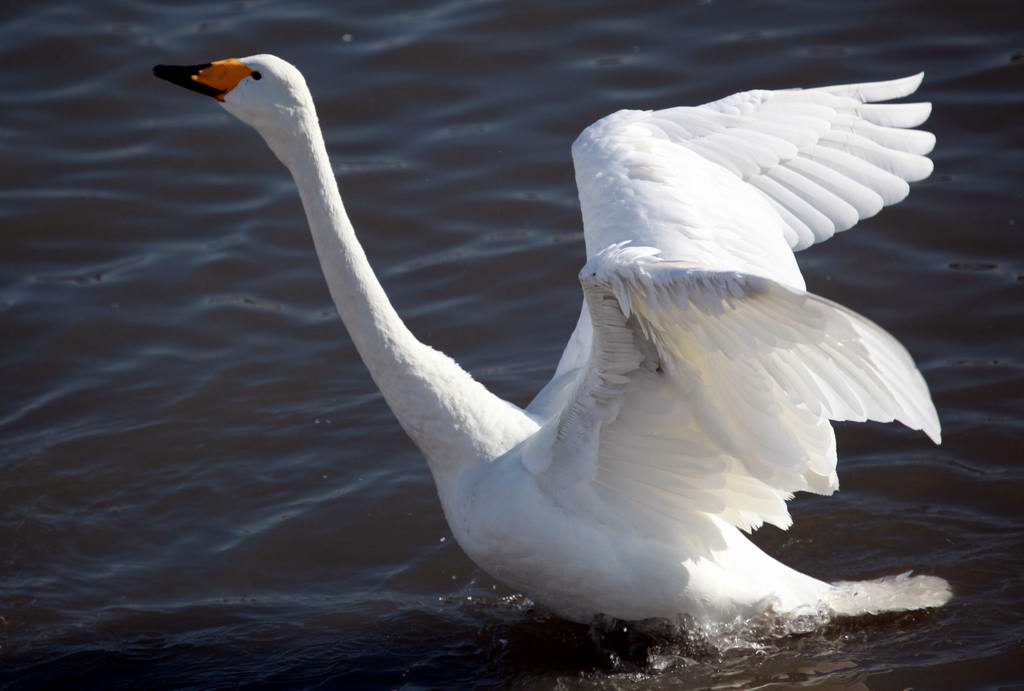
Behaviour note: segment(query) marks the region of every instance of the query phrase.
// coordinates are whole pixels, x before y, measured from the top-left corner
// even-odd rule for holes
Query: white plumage
[[[483,569],[568,619],[587,621],[599,613],[625,619],[689,615],[699,622],[719,622],[764,611],[860,613],[942,605],[951,595],[945,580],[924,576],[831,585],[799,573],[765,555],[741,533],[769,522],[786,529],[792,521],[785,503],[797,490],[828,494],[838,489],[835,440],[830,420],[897,420],[940,443],[940,424],[926,385],[905,349],[886,331],[848,309],[808,292],[793,253],[845,230],[907,196],[910,183],[930,175],[934,136],[913,129],[930,114],[928,104],[877,104],[914,93],[923,75],[886,82],[788,91],[748,91],[695,108],[617,112],[586,128],[572,147],[589,257],[580,274],[585,304],[554,377],[525,411],[497,398],[446,357],[417,341],[398,318],[371,271],[338,194],[310,95],[298,70],[273,56],[253,56],[240,62],[263,79],[243,79],[223,93],[223,106],[258,130],[296,179],[330,291],[358,349],[400,422],[426,455],[449,523],[460,544]]]
[[[656,250],[619,244],[610,246],[590,259],[580,275],[593,328],[592,348],[573,385],[573,396],[548,424],[558,426],[555,443],[543,449],[543,460],[527,459],[544,484],[557,475],[556,486],[585,480],[633,498],[639,507],[687,520],[695,513],[712,513],[743,529],[757,528],[764,520],[786,529],[791,522],[785,503],[798,490],[829,494],[837,488],[835,440],[828,420],[898,420],[939,440],[939,423],[924,382],[904,348],[878,326],[832,302],[762,277],[736,272],[708,271],[659,258]]]

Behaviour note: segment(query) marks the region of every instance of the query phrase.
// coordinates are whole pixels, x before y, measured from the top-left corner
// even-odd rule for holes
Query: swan
[[[706,627],[764,613],[850,615],[941,606],[952,597],[949,584],[940,577],[904,574],[870,581],[827,583],[785,566],[756,547],[745,535],[768,522],[785,530],[792,522],[786,503],[798,490],[827,495],[838,489],[836,443],[830,420],[898,421],[940,443],[940,423],[925,381],[905,349],[884,329],[839,304],[809,292],[793,255],[906,198],[910,183],[929,176],[934,135],[914,129],[930,115],[930,103],[879,104],[915,92],[924,74],[889,81],[798,90],[749,90],[701,106],[614,112],[586,128],[572,146],[588,258],[579,274],[584,307],[551,380],[524,410],[494,395],[450,358],[419,341],[402,322],[373,273],[340,197],[310,92],[300,71],[275,55],[257,55],[189,66],[155,66],[154,76],[208,96],[258,132],[295,180],[331,297],[362,359],[398,421],[426,458],[451,532],[467,555],[488,574],[565,619],[588,624],[599,615],[627,621],[684,617]]]

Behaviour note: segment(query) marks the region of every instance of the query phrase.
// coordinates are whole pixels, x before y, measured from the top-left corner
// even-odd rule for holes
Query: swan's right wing
[[[926,385],[905,349],[880,327],[833,302],[765,278],[742,273],[708,271],[659,258],[657,249],[616,245],[593,257],[580,274],[594,337],[583,372],[564,404],[527,448],[523,461],[556,501],[578,496],[580,486],[626,498],[637,509],[686,521],[694,512],[715,515],[749,531],[767,521],[784,528],[791,523],[785,502],[798,490],[827,494],[837,489],[835,441],[829,420],[898,420],[939,442],[940,425]]]

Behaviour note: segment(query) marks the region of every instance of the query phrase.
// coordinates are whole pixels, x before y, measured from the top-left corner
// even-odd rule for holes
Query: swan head
[[[240,58],[234,58],[190,66],[158,65],[153,68],[154,76],[215,99],[230,113],[259,132],[282,161],[286,163],[287,143],[292,137],[303,132],[309,117],[315,118],[315,108],[304,78],[296,67],[276,56],[263,54]]]

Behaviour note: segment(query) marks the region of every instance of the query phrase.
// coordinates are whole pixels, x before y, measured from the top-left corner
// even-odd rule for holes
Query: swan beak
[[[238,59],[228,59],[210,63],[189,66],[157,65],[153,68],[153,74],[157,77],[199,93],[212,97],[219,101],[223,101],[225,95],[233,89],[243,79],[255,73]]]

